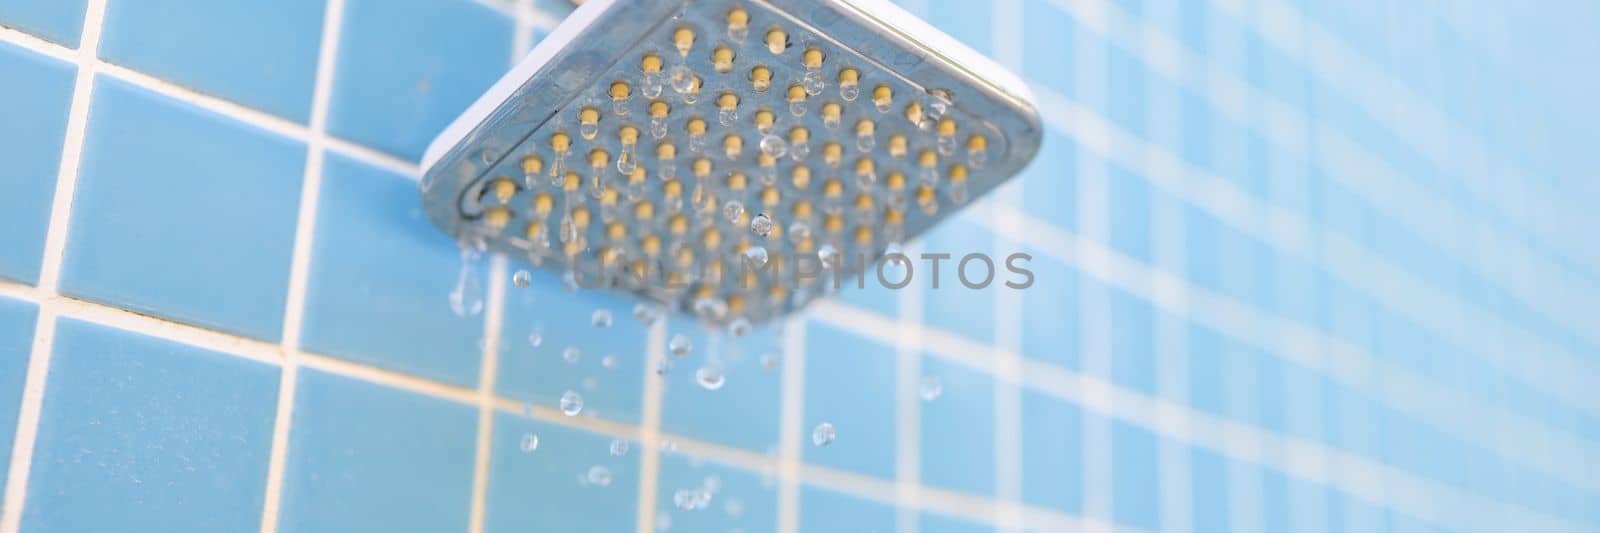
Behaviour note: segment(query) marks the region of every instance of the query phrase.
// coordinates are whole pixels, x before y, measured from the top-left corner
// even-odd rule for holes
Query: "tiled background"
[[[458,317],[447,300],[463,268],[459,251],[420,216],[415,162],[429,139],[570,9],[557,0],[0,0],[0,475],[5,478],[0,533],[75,531],[925,531],[1600,531],[1600,245],[1595,214],[1596,8],[1587,2],[1425,2],[1258,0],[913,0],[906,7],[1024,76],[1034,87],[1047,128],[1044,152],[1022,177],[925,237],[922,250],[1032,252],[1037,284],[1028,291],[905,290],[848,293],[784,324],[734,341],[677,321],[640,325],[626,297],[567,293],[544,274],[525,290],[505,283],[518,265],[495,257],[468,261],[469,300],[483,311]],[[696,348],[663,377],[653,372],[671,334],[690,334]],[[693,370],[716,362],[729,377],[720,391],[696,387]],[[716,487],[704,510],[677,509],[678,493]],[[811,428],[826,421],[837,429],[831,446],[811,446]],[[563,416],[558,402],[569,389],[585,399],[580,416]],[[591,326],[594,309],[613,312],[611,329]],[[924,401],[918,391],[931,378],[944,393]]]

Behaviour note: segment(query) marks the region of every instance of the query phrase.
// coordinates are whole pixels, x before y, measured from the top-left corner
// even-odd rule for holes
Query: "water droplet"
[[[479,275],[477,262],[480,253],[472,244],[462,243],[460,249],[461,266],[456,284],[449,296],[452,312],[458,316],[475,316],[481,313],[484,307],[484,292],[481,280]]]
[[[610,443],[609,451],[612,456],[619,457],[626,455],[631,447],[627,440],[616,439]]]
[[[802,82],[805,91],[808,95],[813,96],[820,95],[825,86],[821,70],[808,70],[804,76]]]
[[[737,223],[743,215],[745,211],[743,204],[735,200],[730,200],[723,205],[723,217],[732,223]]]
[[[526,288],[530,286],[531,282],[531,273],[526,270],[519,270],[514,273],[512,280],[514,285],[518,288]]]
[[[635,306],[633,310],[633,316],[645,325],[654,325],[659,319],[661,314],[660,310],[653,306],[648,304],[640,303]]]
[[[764,135],[759,142],[759,147],[764,154],[774,158],[780,158],[787,154],[788,150],[788,145],[782,138],[775,135]]]
[[[775,353],[768,352],[763,354],[760,359],[761,364],[764,369],[770,371],[775,370],[778,368],[780,361],[779,356]]]
[[[707,491],[713,494],[720,492],[722,485],[721,478],[713,474],[714,475],[709,475],[702,481],[702,487]]]
[[[562,396],[560,400],[560,408],[564,415],[569,416],[576,416],[582,411],[583,405],[583,401],[580,395],[573,391],[568,390]]]
[[[751,246],[744,251],[743,255],[754,268],[761,268],[765,266],[769,258],[768,250],[761,246]]]
[[[670,354],[676,357],[682,357],[688,355],[692,348],[692,341],[688,336],[681,334],[676,334],[669,340],[668,347]]]
[[[724,508],[727,515],[736,517],[741,515],[744,511],[744,505],[741,499],[737,498],[730,498],[726,500]]]
[[[939,397],[943,391],[941,382],[939,378],[934,376],[927,376],[920,381],[919,388],[919,394],[923,401],[931,401]]]
[[[663,359],[658,361],[656,366],[655,371],[658,376],[664,376],[670,373],[672,367],[671,360]]]
[[[817,425],[812,432],[812,441],[814,445],[819,447],[828,445],[832,443],[836,437],[835,430],[832,423],[824,422]]]
[[[520,447],[523,452],[531,452],[536,450],[539,444],[539,438],[535,433],[523,433],[520,443]]]
[[[681,94],[688,92],[693,88],[695,75],[692,69],[685,65],[677,65],[670,70],[670,81],[674,91]]]
[[[809,226],[803,222],[797,221],[790,225],[787,233],[790,239],[791,243],[797,244],[811,238],[811,232]]]
[[[562,357],[564,361],[570,364],[574,364],[578,362],[582,353],[577,347],[565,347],[562,353]]]
[[[541,346],[543,341],[541,329],[536,329],[531,332],[528,337],[528,342],[532,347],[537,348]]]
[[[672,524],[671,516],[667,512],[662,512],[657,515],[655,522],[655,530],[658,532],[662,532],[671,530]]]
[[[609,328],[612,324],[613,320],[611,311],[604,309],[596,309],[591,316],[591,322],[594,327],[599,328]]]
[[[771,234],[774,224],[771,218],[767,214],[763,213],[753,218],[751,222],[751,230],[758,236],[764,238]]]
[[[728,334],[734,338],[739,338],[748,334],[752,331],[753,327],[750,321],[742,316],[731,320],[727,328]],[[763,257],[763,262],[766,260]]]
[[[592,485],[600,487],[606,487],[610,485],[612,479],[610,470],[601,465],[594,465],[589,468],[586,475],[587,481]]]
[[[709,364],[700,368],[696,371],[696,381],[704,389],[714,391],[720,389],[725,383],[725,376],[721,367],[715,364]]]
[[[699,499],[697,493],[700,491],[692,489],[680,489],[675,491],[673,500],[676,507],[682,510],[691,511],[697,509],[696,505]]]
[[[613,355],[606,355],[602,357],[601,362],[602,366],[607,369],[614,369],[618,366],[618,362],[617,358]]]
[[[817,255],[819,260],[823,266],[828,268],[837,267],[840,256],[838,249],[831,244],[824,244],[818,248]]]

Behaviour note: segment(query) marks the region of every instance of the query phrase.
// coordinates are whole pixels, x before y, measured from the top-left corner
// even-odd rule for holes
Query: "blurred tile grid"
[[[1567,0],[1531,10],[1489,0],[1397,6],[1362,1],[904,0],[899,4],[1025,78],[1041,107],[1045,144],[1036,161],[1008,186],[906,246],[921,253],[1029,253],[1033,287],[966,290],[945,261],[940,287],[853,290],[738,338],[674,317],[643,321],[630,297],[578,291],[537,270],[526,288],[511,283],[520,262],[460,248],[422,217],[416,164],[429,140],[572,10],[563,0],[0,1],[0,183],[0,533],[99,531],[660,531],[937,533],[1095,531],[1600,531],[1600,261],[1592,125],[1600,116],[1600,71],[1572,68],[1600,52],[1591,32],[1600,9]]]

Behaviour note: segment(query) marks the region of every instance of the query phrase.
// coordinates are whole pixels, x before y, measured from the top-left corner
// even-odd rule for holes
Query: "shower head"
[[[1020,171],[1038,150],[1042,132],[1025,84],[1004,69],[885,0],[589,0],[432,142],[423,159],[422,199],[429,219],[450,235],[517,256],[583,284],[626,290],[712,322],[769,320],[799,308],[836,287],[831,276],[869,264]]]

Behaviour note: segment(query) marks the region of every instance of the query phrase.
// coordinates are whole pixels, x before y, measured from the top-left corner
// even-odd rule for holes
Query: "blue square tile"
[[[281,333],[304,161],[302,144],[103,76],[96,83],[62,274],[62,292],[184,322],[263,339],[277,339]]]
[[[0,25],[13,27],[70,47],[77,47],[83,27],[87,0],[60,0],[46,1],[24,0],[0,0]]]
[[[921,254],[946,254],[948,258],[937,261],[937,274],[932,260],[917,258],[913,261],[915,283],[922,284],[924,303],[923,310],[925,323],[930,326],[960,335],[981,343],[990,343],[994,334],[994,321],[995,291],[1003,285],[994,283],[983,289],[970,288],[962,282],[962,261],[971,254],[983,254],[992,257],[996,250],[993,234],[970,221],[956,218],[944,222],[922,237]],[[983,261],[975,260],[966,263],[965,280],[975,283],[982,281],[986,271]],[[1005,271],[1003,264],[995,263],[995,279],[1001,279]]]
[[[533,531],[633,531],[636,525],[640,445],[627,440],[627,451],[619,457],[611,453],[614,438],[572,428],[529,419],[497,412],[485,506],[485,532],[506,533]],[[464,520],[447,528],[428,531],[461,530],[466,526]],[[464,487],[460,494],[464,497],[470,492]],[[401,528],[419,531],[423,528]]]
[[[994,379],[986,373],[930,356],[923,355],[920,388],[935,383],[943,391],[931,400],[924,398],[920,404],[921,480],[925,485],[985,496],[994,494],[995,469],[994,444]]]
[[[776,480],[771,474],[746,471],[678,454],[664,454],[661,459],[660,476],[658,484],[656,525],[658,531],[739,531],[754,532],[778,530]],[[711,496],[709,500],[700,495],[701,491]]]
[[[1081,513],[1083,508],[1083,414],[1077,406],[1034,389],[1024,389],[1022,403],[1022,500],[1029,505],[1043,507],[1066,513]]]
[[[73,65],[46,57],[8,44],[0,43],[0,79],[8,80],[0,88],[0,139],[0,161],[6,161],[7,173],[6,194],[0,195],[0,227],[8,229],[0,234],[0,277],[36,284],[39,272],[55,186],[76,70]]]
[[[885,479],[893,479],[895,464],[895,404],[892,393],[896,388],[896,352],[892,346],[842,330],[812,322],[807,324],[806,337],[804,435],[805,442],[803,456],[806,463],[836,468]],[[825,446],[811,446],[812,429],[824,422],[832,424],[837,439]]]
[[[259,528],[277,401],[279,369],[250,360],[66,318],[58,323],[37,437],[21,530],[31,533],[97,531],[253,531]]]
[[[584,400],[583,415],[638,425],[641,419],[643,379],[645,375],[647,327],[633,316],[634,300],[620,294],[588,289],[568,293],[556,275],[535,269],[529,288],[517,288],[509,283],[501,336],[501,353],[497,375],[497,388],[502,395],[553,408],[559,407],[560,397],[569,390],[580,394]],[[598,310],[610,315],[610,327],[595,327],[594,316]],[[568,350],[576,357],[568,362]],[[528,268],[520,264],[512,268]]]
[[[1141,60],[1118,44],[1109,44],[1107,48],[1107,61],[1109,90],[1108,95],[1107,117],[1119,127],[1137,136],[1144,137],[1149,128],[1147,110],[1148,105],[1146,81],[1146,68]]]
[[[466,0],[352,0],[346,3],[340,48],[329,113],[329,129],[335,135],[410,159],[419,159],[429,142],[447,125],[509,69],[513,27],[510,17],[481,2]]]
[[[1110,294],[1110,326],[1109,331],[1113,382],[1129,389],[1151,395],[1155,394],[1156,376],[1155,332],[1155,312],[1148,301],[1120,289],[1111,289]]]
[[[992,533],[996,530],[993,526],[972,521],[962,518],[953,517],[932,513],[923,513],[919,516],[918,529],[919,533]]]
[[[281,0],[266,4],[244,0],[219,0],[197,3],[182,0],[146,0],[135,2],[108,2],[100,48],[101,58],[172,82],[300,122],[308,121],[318,52],[320,46],[325,0]]]
[[[691,338],[695,348],[688,356],[676,359],[672,370],[664,379],[661,427],[667,432],[738,447],[760,453],[775,450],[777,445],[781,383],[780,334],[783,322],[767,322],[744,337],[735,339],[721,331],[709,331],[685,320],[673,320],[668,335],[682,333]],[[700,368],[720,369],[724,383],[716,390],[707,390],[696,377]],[[763,357],[774,364],[771,369],[764,366]]]
[[[1229,510],[1226,467],[1227,463],[1226,459],[1216,452],[1202,448],[1193,448],[1190,455],[1190,483],[1193,500],[1190,505],[1193,513],[1192,522],[1195,531],[1214,532],[1229,531]]]
[[[329,153],[324,167],[307,291],[302,344],[306,349],[471,387],[477,383],[481,353],[477,340],[484,334],[480,316],[456,316],[449,301],[463,264],[458,246],[426,220],[421,211],[416,181]],[[477,260],[469,271],[477,289],[469,286],[465,293],[481,298],[484,285],[482,260]]]
[[[1021,293],[1023,310],[1021,334],[1021,347],[1023,355],[1029,358],[1075,369],[1081,365],[1080,351],[1078,271],[1036,248],[1029,248],[1032,259],[1025,264],[1035,275],[1035,283]]]
[[[1115,420],[1112,424],[1112,484],[1113,520],[1120,524],[1151,530],[1157,529],[1159,522],[1158,503],[1160,499],[1157,477],[1157,437],[1147,429]]]
[[[19,407],[34,336],[37,307],[30,303],[0,297],[0,480],[6,476],[10,461],[11,442],[13,442]]]
[[[832,533],[848,531],[854,533],[890,533],[896,531],[896,510],[887,504],[812,486],[805,486],[801,488],[800,500],[799,533]]]
[[[299,373],[288,453],[285,467],[279,529],[287,533],[315,531],[449,531],[464,529],[468,522],[478,414],[472,407],[305,368]]]

